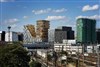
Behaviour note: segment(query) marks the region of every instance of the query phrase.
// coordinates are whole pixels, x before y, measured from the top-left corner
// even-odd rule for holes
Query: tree
[[[38,61],[31,60],[30,63],[30,67],[41,67],[41,63],[37,62]]]
[[[47,60],[50,61],[52,60],[52,56],[49,54],[47,54]]]
[[[29,53],[20,45],[13,45],[15,44],[11,45],[12,44],[8,45],[5,46],[1,47],[0,48],[0,67],[29,67],[30,55],[29,57],[27,53]]]

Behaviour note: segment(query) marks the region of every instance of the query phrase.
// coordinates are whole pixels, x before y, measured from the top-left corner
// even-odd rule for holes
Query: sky
[[[36,21],[39,20],[49,20],[50,22],[50,29],[54,29],[58,27],[59,26],[70,26],[74,29],[72,30],[76,30],[76,22],[77,18],[85,18],[96,19],[97,22],[96,27],[99,28],[100,28],[100,0],[0,0],[0,30],[2,30],[7,31],[7,27],[10,26],[12,31],[23,32],[23,26],[28,24],[32,24],[36,26]]]

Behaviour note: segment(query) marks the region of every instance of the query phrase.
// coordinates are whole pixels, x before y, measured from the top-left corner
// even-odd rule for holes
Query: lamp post
[[[10,32],[11,26],[8,26],[8,40],[10,43]]]

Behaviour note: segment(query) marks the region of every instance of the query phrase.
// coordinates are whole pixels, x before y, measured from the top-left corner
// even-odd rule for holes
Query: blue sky
[[[36,25],[36,21],[39,20],[50,20],[50,29],[53,29],[59,26],[69,26],[73,27],[74,31],[76,28],[76,18],[81,18],[81,17],[96,19],[97,21],[97,28],[100,28],[100,7],[99,3],[100,5],[100,0],[83,0],[85,1],[79,0],[1,0],[0,3],[0,30],[7,30],[7,26],[11,25],[10,26],[13,28],[10,30],[15,31],[22,32],[23,30],[23,25],[31,24]]]

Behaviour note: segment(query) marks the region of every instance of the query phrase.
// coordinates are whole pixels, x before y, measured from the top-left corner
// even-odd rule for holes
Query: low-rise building
[[[5,41],[5,31],[0,31],[0,41]]]
[[[18,41],[22,41],[23,43],[23,37],[24,39],[23,33],[20,32],[16,33],[18,34]]]
[[[46,58],[47,56],[47,50],[41,49],[39,50],[37,50],[37,55],[41,56],[42,58]]]
[[[11,41],[9,42],[13,42],[16,41],[14,42],[18,41],[18,36],[17,32],[9,32],[11,33],[7,32],[6,31],[5,38],[6,43],[7,42]]]
[[[54,46],[54,50],[57,51],[68,51],[69,53],[78,52],[82,53],[82,46],[78,46],[69,44],[67,43],[68,44],[64,43],[55,43]]]

